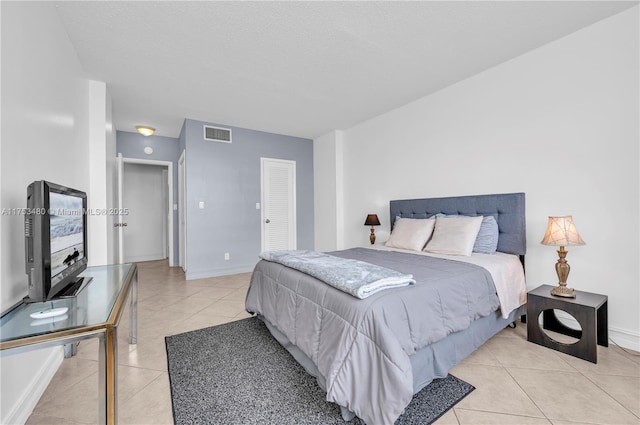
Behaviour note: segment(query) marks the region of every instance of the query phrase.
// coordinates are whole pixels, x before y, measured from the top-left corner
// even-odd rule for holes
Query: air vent
[[[204,126],[204,139],[210,141],[220,142],[227,143],[232,143],[232,133],[231,129],[216,127],[208,126]]]

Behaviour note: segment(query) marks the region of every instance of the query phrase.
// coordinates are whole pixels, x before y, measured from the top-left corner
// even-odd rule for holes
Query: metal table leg
[[[108,326],[103,334],[99,338],[99,423],[110,425],[117,425],[117,327],[112,326]]]
[[[137,344],[137,307],[138,291],[138,287],[137,270],[132,280],[131,286],[130,303],[130,318],[129,341],[130,344]]]

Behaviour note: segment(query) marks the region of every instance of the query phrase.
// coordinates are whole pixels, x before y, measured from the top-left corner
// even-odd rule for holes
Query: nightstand
[[[564,298],[551,295],[550,290],[554,287],[549,285],[543,285],[527,293],[527,340],[532,342],[597,364],[597,345],[608,346],[607,296],[576,290],[576,298]],[[562,310],[572,315],[578,322],[582,330],[575,330],[567,327],[560,322],[554,313],[554,309]],[[542,328],[577,338],[580,340],[571,344],[562,343],[553,339],[544,332]],[[541,312],[543,316],[543,322],[539,323],[538,318]]]

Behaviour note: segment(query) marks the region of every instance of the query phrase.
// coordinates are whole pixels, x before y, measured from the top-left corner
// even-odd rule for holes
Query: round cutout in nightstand
[[[579,342],[582,335],[582,328],[576,319],[572,315],[565,311],[560,309],[549,309],[541,311],[538,317],[538,324],[541,330],[545,335],[545,336],[558,343],[570,345]],[[543,320],[543,316],[549,318],[549,315],[553,315],[559,324],[565,328],[571,331],[571,335],[556,332],[546,329],[542,326]]]

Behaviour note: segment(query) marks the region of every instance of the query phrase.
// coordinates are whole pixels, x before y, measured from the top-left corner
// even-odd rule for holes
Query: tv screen
[[[83,201],[81,197],[54,192],[50,192],[50,203],[49,212],[50,234],[51,276],[53,285],[64,276],[64,270],[85,258],[84,251],[84,231],[83,208]]]
[[[35,181],[27,187],[27,206],[25,218],[25,246],[26,272],[29,278],[27,302],[39,302],[52,299],[59,296],[71,294],[81,286],[82,280],[77,276],[86,269],[87,259],[87,200],[86,193],[78,190],[46,181]]]

